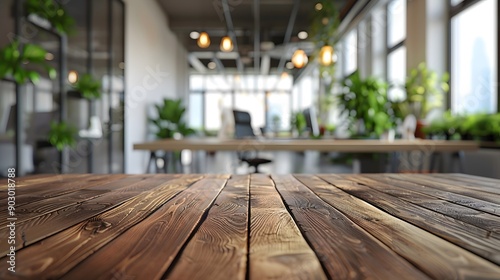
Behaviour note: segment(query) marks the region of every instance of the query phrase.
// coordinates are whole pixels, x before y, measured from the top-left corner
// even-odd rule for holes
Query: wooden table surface
[[[5,238],[1,239],[0,279],[42,279],[46,278],[89,279],[374,279],[500,279],[500,180],[456,174],[284,175],[198,175],[159,174],[155,175],[74,175],[26,177],[17,180],[15,220],[15,273],[7,271],[9,247]],[[6,196],[1,196],[0,237],[9,235]],[[2,195],[6,193],[7,184],[1,184]]]
[[[410,151],[419,150],[426,152],[453,152],[479,149],[479,143],[474,141],[423,140],[424,139],[386,141],[388,140],[357,140],[351,139],[345,140],[327,139],[238,139],[199,138],[188,138],[180,140],[166,139],[134,144],[134,150],[144,150],[153,151],[157,150],[172,151],[177,151],[185,149],[194,150],[227,151],[260,150],[283,151],[303,151],[307,150],[324,151],[353,152],[366,152],[364,153],[379,152]]]

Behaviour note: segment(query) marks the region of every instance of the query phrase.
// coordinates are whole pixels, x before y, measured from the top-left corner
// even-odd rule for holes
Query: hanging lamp
[[[222,38],[220,45],[220,50],[224,52],[231,52],[233,50],[234,46],[232,41],[230,37],[228,36],[226,36]]]
[[[319,63],[320,61],[321,65],[326,66],[330,65],[333,61],[333,57],[334,51],[332,46],[326,45],[320,49],[319,56]]]
[[[307,55],[304,50],[300,49],[297,49],[294,53],[291,60],[293,64],[296,68],[301,68],[305,66],[308,62],[308,58]]]
[[[200,48],[207,48],[209,47],[211,42],[210,43],[210,38],[207,32],[201,32],[198,38],[197,43]]]

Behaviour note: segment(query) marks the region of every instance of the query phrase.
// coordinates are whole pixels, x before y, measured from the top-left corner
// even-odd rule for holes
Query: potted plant
[[[426,63],[422,61],[415,69],[411,70],[405,82],[406,99],[398,104],[398,108],[404,116],[411,114],[415,115],[417,122],[417,126],[415,136],[419,138],[425,138],[425,134],[423,133],[422,129],[425,124],[425,120],[429,112],[442,106],[444,96],[449,90],[449,74],[446,72],[439,77],[435,71],[428,69]]]
[[[463,134],[462,125],[466,117],[459,115],[453,115],[450,111],[446,111],[442,117],[433,121],[422,129],[424,133],[432,138],[440,138],[448,140],[460,140]]]
[[[46,20],[51,26],[59,32],[65,34],[72,33],[75,24],[75,20],[66,12],[63,5],[53,0],[27,0],[25,3],[25,9],[28,15],[35,15],[42,19]]]
[[[294,134],[294,130],[297,134],[297,136],[301,136],[304,131],[306,127],[306,121],[305,117],[303,113],[299,111],[292,114],[291,121],[292,134]]]
[[[182,103],[182,99],[171,99],[165,98],[161,104],[157,104],[155,105],[157,116],[156,118],[150,118],[149,121],[155,126],[156,130],[156,136],[161,139],[168,138],[174,138],[175,135],[186,136],[193,134],[195,131],[189,127],[183,120],[183,116],[186,110]]]
[[[76,145],[76,141],[77,129],[69,124],[65,122],[51,122],[51,128],[49,132],[48,139],[51,145],[55,147],[57,150],[62,151],[66,147],[73,147]]]
[[[342,84],[344,88],[342,93],[338,97],[338,101],[341,112],[346,114],[348,118],[349,127],[352,137],[361,138],[378,138],[383,133],[393,128],[395,123],[390,104],[387,97],[387,91],[388,85],[384,81],[371,77],[364,79],[361,78],[358,71],[345,78]]]
[[[87,100],[97,99],[101,97],[101,83],[92,76],[93,75],[87,74],[83,74],[77,81],[73,86],[73,90],[72,94],[75,94],[84,98],[89,99]]]
[[[478,114],[467,115],[461,123],[460,128],[463,138],[471,140],[492,141],[500,141],[500,114],[496,114],[476,113]]]
[[[45,69],[51,79],[55,79],[56,75],[56,70],[45,62],[46,50],[39,46],[34,44],[24,44],[20,50],[20,41],[15,40],[0,50],[0,78],[4,78],[8,76],[12,77],[17,84],[25,84],[28,80],[36,84],[40,79],[40,74],[34,70],[27,70],[25,65],[38,65]]]

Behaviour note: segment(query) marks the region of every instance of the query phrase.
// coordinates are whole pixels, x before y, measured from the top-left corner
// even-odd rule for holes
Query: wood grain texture
[[[303,237],[293,219],[288,212],[280,197],[271,179],[267,175],[252,174],[250,185],[251,202],[250,223],[250,232],[249,279],[261,280],[262,279],[326,279],[324,272],[318,259]]]
[[[369,204],[330,185],[306,183],[315,193],[330,204],[334,206],[356,223],[388,246],[394,251],[412,263],[434,279],[497,279],[500,274],[500,267],[474,254],[413,225],[395,217]],[[333,175],[320,175],[321,178],[336,186],[343,184],[352,185],[352,181],[346,180],[345,177]],[[310,180],[320,180],[310,176]],[[308,178],[303,176],[296,177]]]
[[[55,183],[62,182],[69,179],[73,180],[74,179],[80,179],[92,176],[88,174],[67,174],[63,175],[57,174],[38,174],[36,175],[32,175],[21,177],[12,178],[16,181],[16,188],[20,189],[31,188],[35,188],[41,184],[44,184],[48,182]],[[0,185],[0,190],[7,189],[7,185]]]
[[[350,183],[336,184],[336,187],[385,211],[393,216],[401,219],[428,231],[476,254],[497,264],[500,264],[500,239],[490,238],[490,232],[473,225],[465,223],[450,217],[419,206],[394,196],[379,191],[373,186],[377,183],[371,183],[367,186],[355,182]],[[345,176],[351,180],[353,176]]]
[[[132,227],[105,246],[89,257],[63,277],[67,279],[110,279],[114,278],[123,279],[159,279],[166,271],[205,213],[224,186],[228,179],[217,179],[207,178],[194,184],[169,201],[140,223]]]
[[[170,199],[193,183],[203,177],[199,175],[186,175],[181,178],[168,180],[174,176],[164,175],[156,175],[148,178],[147,183],[155,187],[149,190],[145,186],[144,191],[121,205],[69,228],[22,250],[17,255],[18,259],[23,261],[19,264],[14,277],[5,270],[0,270],[0,279],[11,279],[22,277],[36,279],[52,279],[59,278],[87,257],[148,216]],[[7,261],[4,257],[1,261]]]
[[[426,275],[422,273],[387,247],[334,208],[326,203],[305,186],[290,175],[283,175],[279,176],[272,176],[278,190],[291,211],[295,219],[319,257],[331,279],[389,279],[397,275],[399,279],[427,279]]]
[[[382,175],[368,177],[364,175],[346,175],[345,178],[368,186],[382,192],[399,198],[406,201],[447,216],[452,218],[478,227],[487,230],[485,237],[490,237],[491,232],[500,234],[500,221],[499,217],[491,214],[480,211],[461,205],[456,204],[445,200],[437,199],[435,197],[403,188],[399,187],[397,182],[393,180],[387,179]]]
[[[71,193],[96,186],[114,182],[127,176],[123,175],[115,175],[111,176],[107,175],[87,176],[88,177],[68,175],[70,176],[63,175],[64,180],[56,180],[54,176],[54,181],[50,181],[33,185],[30,185],[20,189],[16,189],[16,193],[15,197],[16,201],[16,215],[19,222],[29,218],[37,214],[29,211],[30,208],[37,208],[39,204],[44,204],[49,199],[64,195],[68,195],[62,198],[63,201],[67,197],[74,197]],[[7,198],[0,200],[0,205],[7,205]],[[4,225],[4,217],[0,215],[0,226]],[[27,206],[27,204],[33,205],[33,207]]]
[[[476,197],[448,191],[437,188],[431,183],[425,182],[427,183],[411,180],[411,177],[401,177],[405,174],[383,174],[381,177],[391,181],[391,184],[395,184],[399,187],[429,195],[430,196],[468,207],[476,210],[486,212],[500,217],[500,205],[483,199],[488,197],[484,193],[480,193],[480,198],[474,198]],[[366,174],[369,179],[376,175]],[[469,191],[477,196],[473,191]],[[455,188],[456,191],[459,188]]]
[[[172,271],[167,275],[166,279],[224,279],[245,280],[247,268],[248,216],[249,191],[250,177],[247,175],[233,175],[224,188],[209,211],[206,219],[201,225],[182,252]]]
[[[144,178],[138,177],[129,177],[124,179],[120,179],[114,180],[112,176],[107,176],[111,179],[101,184],[97,184],[93,185],[89,188],[80,188],[73,191],[67,192],[62,191],[64,194],[48,197],[45,192],[29,194],[29,201],[23,204],[19,205],[16,202],[16,209],[15,211],[18,224],[46,213],[56,211],[65,207],[98,197],[110,191],[127,185],[127,183],[132,184],[144,180]],[[0,226],[5,224],[8,213],[3,211],[0,215]],[[49,186],[53,184],[48,182],[39,188],[45,189],[45,185]],[[56,193],[61,191],[56,189]],[[73,175],[68,176],[73,177]]]
[[[452,182],[456,183],[459,182],[460,186],[466,188],[476,190],[476,191],[494,193],[492,194],[500,195],[500,182],[496,179],[482,177],[462,174],[457,173],[455,174],[431,174],[431,179],[436,180],[443,181],[448,183]]]
[[[106,211],[124,202],[143,191],[154,188],[156,182],[147,180],[153,178],[149,175],[143,175],[119,180],[87,190],[82,190],[83,193],[89,192],[93,199],[84,199],[78,200],[74,195],[82,192],[75,192],[62,196],[37,203],[37,208],[31,208],[30,212],[36,211],[30,219],[16,222],[16,249],[18,250],[60,231],[77,224],[98,214]],[[7,252],[8,244],[4,242],[0,244],[0,253],[3,254]],[[0,228],[0,234],[7,236],[8,228]]]
[[[483,200],[497,205],[497,209],[500,209],[500,194],[497,194],[485,192],[482,191],[482,188],[471,189],[471,185],[467,186],[467,185],[455,180],[444,180],[444,183],[438,180],[423,176],[407,176],[411,174],[397,174],[393,175],[387,175],[391,177],[396,177],[400,180],[405,180],[418,183],[439,190],[454,193],[466,196]]]

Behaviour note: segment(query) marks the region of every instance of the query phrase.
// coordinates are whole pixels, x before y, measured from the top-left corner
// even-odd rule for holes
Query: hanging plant
[[[37,71],[24,69],[26,65],[39,65],[45,69],[51,79],[55,79],[56,75],[56,70],[45,62],[46,50],[39,46],[34,44],[24,44],[21,50],[19,50],[20,45],[19,41],[16,40],[0,50],[0,78],[4,78],[11,75],[18,84],[24,84],[29,80],[34,83],[37,83],[40,79],[40,75]]]
[[[57,150],[62,151],[66,147],[73,147],[76,145],[76,141],[77,129],[70,125],[65,122],[51,122],[51,128],[48,135],[49,141],[52,146],[56,147]]]
[[[28,14],[34,14],[42,18],[47,20],[58,32],[65,34],[71,34],[73,30],[75,25],[75,21],[65,10],[63,5],[53,0],[26,0],[25,8]]]
[[[80,93],[85,98],[90,100],[93,99],[97,99],[101,97],[101,84],[98,80],[94,79],[92,75],[88,74],[83,74],[73,86],[74,90]]]

